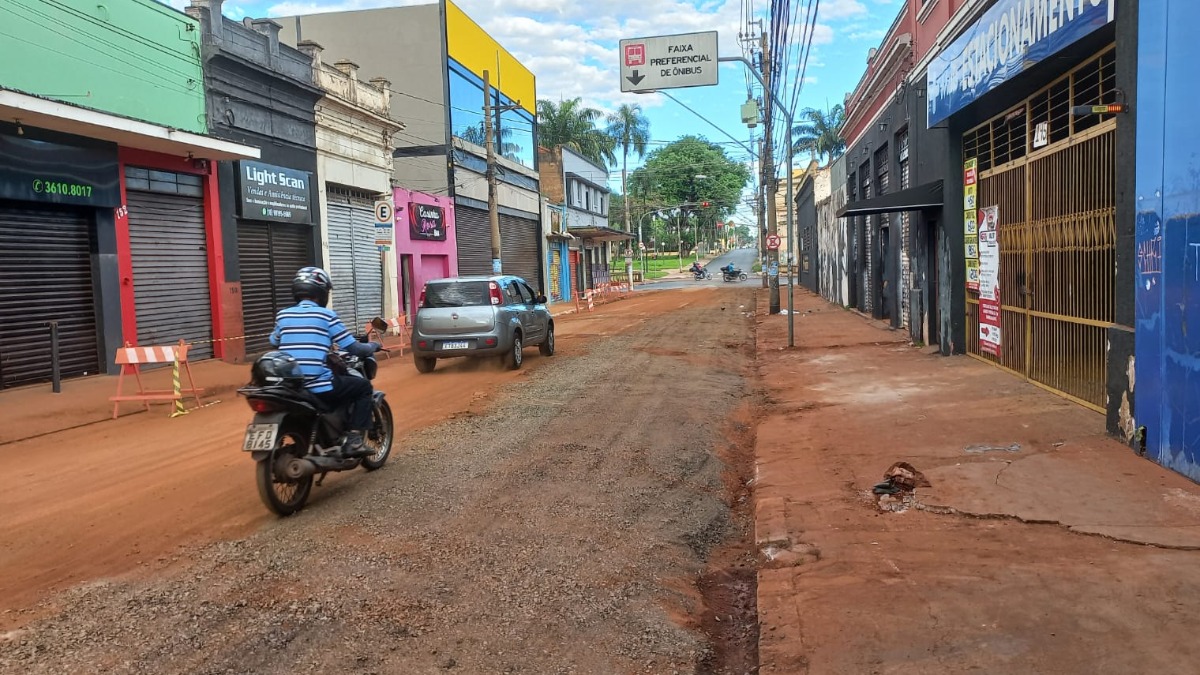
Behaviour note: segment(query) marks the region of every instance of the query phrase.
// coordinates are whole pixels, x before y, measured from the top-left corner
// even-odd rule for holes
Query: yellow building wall
[[[517,102],[530,113],[536,115],[536,93],[535,76],[450,0],[446,0],[447,44],[448,56],[482,79],[484,69],[490,71],[491,84],[502,93]]]

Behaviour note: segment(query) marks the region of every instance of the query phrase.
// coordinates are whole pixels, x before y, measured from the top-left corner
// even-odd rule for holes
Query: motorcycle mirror
[[[380,317],[374,317],[370,322],[372,327],[380,331],[384,331],[388,329],[388,323]]]

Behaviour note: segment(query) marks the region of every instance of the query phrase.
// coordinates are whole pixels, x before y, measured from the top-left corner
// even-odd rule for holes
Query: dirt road
[[[239,405],[225,404],[175,420],[136,417],[13,444],[0,450],[0,471],[10,480],[0,499],[0,591],[8,633],[0,634],[0,671],[30,673],[93,672],[607,673],[744,672],[753,665],[753,558],[741,554],[748,500],[743,487],[752,431],[746,415],[753,344],[753,288],[648,294],[559,322],[559,356],[531,359],[517,374],[463,365],[418,377],[408,363],[385,364],[378,385],[387,391],[406,435],[382,472],[331,478],[301,515],[280,521],[266,515],[254,492],[250,462],[236,450],[247,415]]]

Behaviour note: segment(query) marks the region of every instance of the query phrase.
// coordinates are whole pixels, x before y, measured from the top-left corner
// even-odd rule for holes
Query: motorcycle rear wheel
[[[394,423],[391,409],[386,400],[381,400],[373,412],[374,424],[373,428],[364,439],[365,446],[376,451],[371,455],[363,458],[361,465],[366,471],[373,471],[382,467],[388,459],[393,444],[394,434]]]
[[[283,477],[282,465],[293,457],[305,457],[308,453],[308,440],[302,433],[294,430],[281,430],[279,446],[268,458],[257,463],[256,473],[259,496],[268,509],[280,516],[289,516],[302,509],[310,495],[314,476],[309,475],[297,480],[291,480]]]

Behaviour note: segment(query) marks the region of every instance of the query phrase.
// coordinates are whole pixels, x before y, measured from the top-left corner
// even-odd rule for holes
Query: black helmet
[[[255,386],[268,386],[282,384],[296,386],[303,385],[305,378],[296,359],[288,353],[280,351],[269,351],[260,356],[252,366],[251,376],[251,384]]]
[[[299,269],[292,282],[292,294],[295,301],[299,302],[304,299],[312,300],[323,307],[327,305],[330,291],[334,288],[329,274],[321,268],[309,266]]]

